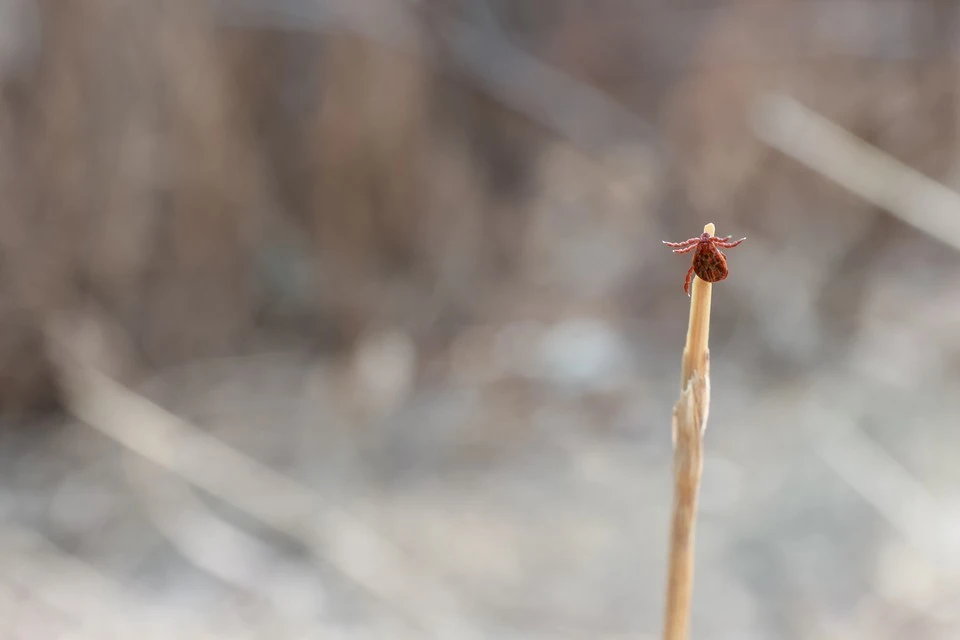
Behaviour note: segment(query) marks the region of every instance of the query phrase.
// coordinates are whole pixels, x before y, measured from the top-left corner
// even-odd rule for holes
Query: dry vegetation
[[[351,2],[338,19],[307,24],[192,0],[154,2],[0,2],[0,410],[4,417],[0,581],[0,616],[28,638],[54,637],[79,620],[124,611],[133,626],[158,613],[232,637],[289,637],[309,629],[396,639],[462,623],[484,637],[655,637],[660,622],[670,489],[670,441],[664,423],[675,398],[676,347],[683,339],[682,267],[663,253],[660,238],[686,237],[706,220],[751,242],[734,256],[713,312],[714,402],[705,464],[692,637],[955,639],[958,569],[938,561],[955,551],[958,409],[945,401],[960,380],[958,253],[763,143],[753,127],[756,101],[768,91],[784,93],[943,185],[959,190],[960,63],[951,51],[958,15],[947,1],[877,3],[729,0],[668,9],[666,3]],[[266,513],[239,493],[195,505],[182,479],[219,465],[174,457],[162,415],[121,403],[131,388],[226,444],[257,462],[241,473],[281,472],[324,514],[307,527],[279,497]],[[371,546],[342,544],[303,559],[332,540],[344,543],[343,511],[369,525],[430,587],[394,602],[405,576],[364,564]],[[166,475],[67,418],[44,430],[62,404],[104,434],[127,425]],[[104,386],[58,377],[71,357],[127,387],[104,410]],[[236,556],[190,545],[225,522],[238,533]],[[102,594],[96,611],[71,598],[46,598],[58,577],[66,592]],[[367,25],[402,25],[397,43]],[[81,356],[50,348],[51,329]],[[455,602],[448,611],[422,595],[438,591]]]

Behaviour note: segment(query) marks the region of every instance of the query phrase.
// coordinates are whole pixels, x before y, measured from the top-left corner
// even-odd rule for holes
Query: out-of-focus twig
[[[255,594],[273,606],[278,612],[299,622],[323,614],[321,584],[304,569],[285,561],[273,547],[223,520],[201,501],[182,480],[151,465],[131,452],[124,459],[127,475],[143,499],[146,511],[157,528],[182,555],[202,570],[245,592]],[[278,590],[269,576],[282,575],[301,592],[291,599],[291,589]],[[309,610],[304,610],[303,603],[309,597]]]
[[[470,25],[451,22],[444,31],[446,43],[460,66],[467,70],[485,89],[509,106],[531,117],[572,142],[579,149],[589,152],[597,152],[623,142],[636,141],[648,143],[664,144],[651,126],[600,90],[577,80],[507,42]]]
[[[78,343],[67,321],[51,323],[48,334],[51,355],[60,375],[69,410],[88,425],[127,448],[269,526],[302,542],[320,562],[331,564],[429,637],[448,638],[472,638],[475,634],[466,624],[461,605],[450,588],[434,577],[425,575],[421,567],[376,531],[289,478],[269,468],[174,415],[103,374],[97,364],[99,358]]]
[[[674,455],[674,498],[670,542],[664,640],[685,640],[689,634],[688,630],[691,607],[694,569],[694,535],[698,498],[703,462],[702,439],[708,418],[710,398],[709,357],[709,337],[712,284],[695,276],[692,286],[688,331],[682,359],[681,393],[673,412],[672,427],[675,450]],[[712,222],[704,226],[704,232],[715,235],[715,227]]]
[[[32,581],[41,577],[37,565],[29,562],[30,558],[41,559],[51,573],[59,576],[60,584],[68,582],[82,586],[80,595],[91,598],[91,602],[82,602],[75,596],[71,596],[74,604],[81,608],[124,609],[117,604],[126,601],[120,583],[79,559],[59,550],[44,537],[29,530],[9,524],[0,529],[0,556],[4,560],[2,565],[4,573],[12,577],[27,576]],[[22,567],[29,569],[21,574]]]
[[[898,631],[912,622],[935,615],[935,611],[953,598],[960,585],[960,544],[952,533],[952,524],[957,518],[957,512],[950,504],[940,500],[920,479],[848,418],[843,417],[850,409],[825,408],[829,401],[814,403],[806,420],[816,434],[816,449],[822,460],[896,530],[908,544],[911,552],[925,564],[931,578],[938,581],[938,588],[927,592],[926,599],[914,602],[912,609],[899,612],[899,620],[886,618],[884,630],[895,637]],[[853,635],[860,621],[855,619],[846,635]],[[877,617],[868,611],[861,614],[872,621]]]
[[[530,117],[569,141],[582,151],[598,153],[625,142],[656,144],[665,152],[664,143],[651,125],[603,92],[547,64],[509,42],[501,29],[492,28],[490,23],[478,27],[460,21],[446,20],[439,23],[436,33],[442,45],[445,62],[463,70],[482,89],[509,107]],[[236,27],[267,27],[275,29],[321,31],[349,31],[408,55],[428,55],[412,13],[400,3],[383,0],[259,0],[221,1],[217,4],[219,20]]]
[[[75,637],[124,637],[147,627],[153,627],[151,634],[137,634],[137,637],[164,637],[163,631],[159,626],[149,624],[145,609],[132,599],[117,579],[102,572],[82,560],[59,549],[44,537],[32,531],[8,524],[0,528],[0,574],[27,592],[33,598],[63,615]],[[7,626],[10,621],[0,621],[0,631],[5,635],[13,631]]]
[[[818,438],[817,449],[820,456],[846,483],[858,493],[937,570],[950,574],[960,571],[960,562],[957,555],[960,547],[955,538],[944,535],[949,529],[949,511],[921,481],[877,443],[853,423],[833,417],[819,421],[830,425],[830,431]]]
[[[775,94],[763,97],[758,103],[752,121],[754,131],[765,142],[875,205],[886,210],[905,222],[960,251],[960,235],[956,234],[957,222],[960,218],[960,194],[911,168],[787,96]]]

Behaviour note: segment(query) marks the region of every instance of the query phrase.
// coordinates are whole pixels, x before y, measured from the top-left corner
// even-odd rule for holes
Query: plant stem
[[[674,446],[674,492],[673,515],[671,528],[664,640],[684,640],[688,639],[694,568],[694,536],[698,496],[702,471],[702,439],[709,411],[710,390],[708,349],[712,285],[696,276],[692,282],[691,303],[688,331],[682,361],[681,394],[674,408],[672,427]],[[715,235],[715,227],[712,222],[704,226],[704,232]]]

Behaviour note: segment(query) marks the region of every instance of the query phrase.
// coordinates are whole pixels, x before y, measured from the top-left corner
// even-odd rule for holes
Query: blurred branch
[[[5,577],[27,591],[32,597],[61,614],[73,632],[86,631],[91,633],[91,637],[126,637],[147,623],[142,608],[128,596],[120,583],[79,559],[60,550],[45,538],[34,532],[5,524],[0,530],[0,570]],[[123,618],[119,618],[118,612],[122,612]]]
[[[128,453],[124,458],[127,475],[143,499],[147,513],[154,525],[182,555],[200,569],[240,590],[254,594],[269,603],[284,616],[300,619],[311,615],[300,606],[308,600],[313,614],[322,614],[323,604],[322,585],[300,566],[285,562],[273,547],[216,516],[179,478],[150,469],[143,459]],[[292,598],[290,588],[278,589],[270,577],[281,575],[302,591]]]
[[[454,20],[439,20],[435,34],[442,45],[444,60],[471,76],[480,88],[509,107],[530,117],[586,152],[600,153],[615,145],[631,141],[657,145],[664,151],[664,144],[654,128],[605,93],[546,64],[508,41],[490,13],[484,12],[483,27]],[[348,31],[408,55],[423,55],[425,36],[413,12],[402,3],[385,0],[246,0],[238,1],[220,0],[216,3],[221,21],[235,27],[317,31]],[[441,52],[434,52],[428,61],[436,63]]]
[[[597,152],[626,141],[640,141],[648,144],[657,143],[664,151],[662,141],[651,126],[603,92],[548,65],[504,40],[468,24],[450,22],[442,32],[446,44],[460,66],[474,77],[482,87],[509,106],[529,116],[566,138],[582,150]]]
[[[943,532],[950,531],[948,511],[921,481],[852,422],[840,423],[833,419],[830,430],[818,439],[817,447],[820,457],[895,529],[938,570],[953,575],[960,569],[957,556],[960,546],[956,541],[944,538]]]
[[[24,592],[29,601],[23,604],[25,610],[35,613],[39,604],[46,617],[55,617],[40,623],[40,629],[62,629],[63,636],[77,639],[132,638],[174,639],[223,637],[228,621],[215,614],[198,617],[191,615],[182,616],[160,603],[139,598],[117,578],[103,572],[77,557],[63,551],[44,537],[30,530],[5,524],[0,530],[0,577]],[[54,637],[50,634],[40,634],[35,627],[16,619],[0,619],[0,630],[8,637]],[[306,637],[320,637],[323,628],[315,625],[299,625],[301,629],[311,631]],[[271,637],[292,637],[278,632]]]
[[[474,636],[466,626],[452,589],[425,575],[418,564],[412,561],[379,533],[323,499],[319,495],[168,412],[103,374],[98,363],[110,360],[95,352],[102,344],[85,344],[83,324],[59,320],[48,327],[49,349],[61,379],[69,410],[79,419],[114,441],[273,528],[303,543],[320,563],[329,563],[380,600],[395,613],[432,637],[469,639]]]
[[[834,411],[828,420],[818,414],[818,408],[810,418],[811,423],[830,426],[817,438],[816,447],[820,458],[897,531],[901,534],[911,549],[941,581],[938,589],[919,600],[898,620],[886,618],[885,628],[891,637],[899,637],[898,632],[916,621],[934,617],[937,610],[955,599],[954,593],[960,588],[960,561],[960,543],[953,534],[957,513],[949,504],[941,501],[907,468],[851,421],[835,419],[844,411]]]
[[[960,218],[960,194],[918,172],[787,96],[775,94],[763,97],[758,103],[752,118],[753,129],[763,141],[875,205],[886,210],[905,222],[960,251],[960,236],[955,232]]]

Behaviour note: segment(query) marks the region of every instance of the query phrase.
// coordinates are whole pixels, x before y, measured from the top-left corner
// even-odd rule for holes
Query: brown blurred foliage
[[[482,278],[502,273],[516,242],[516,219],[509,200],[521,188],[538,133],[520,117],[463,82],[452,70],[426,68],[425,56],[401,55],[349,33],[331,35],[223,29],[205,3],[181,0],[150,5],[95,0],[79,3],[41,2],[38,28],[43,37],[34,57],[4,78],[0,146],[3,156],[2,299],[5,311],[0,316],[0,409],[9,410],[47,404],[56,396],[43,352],[42,330],[51,314],[94,302],[123,325],[141,362],[158,367],[191,357],[228,354],[244,349],[258,329],[278,327],[342,345],[370,325],[399,323],[417,335],[444,316],[465,312],[473,300],[466,292]]]
[[[851,25],[835,27],[830,3],[734,1],[671,7],[658,3],[488,3],[501,22],[547,63],[603,91],[652,124],[660,140],[626,140],[597,163],[471,75],[437,36],[448,18],[477,22],[472,3],[420,2],[409,50],[400,51],[345,29],[278,29],[255,24],[229,25],[222,8],[188,0],[148,4],[95,0],[73,3],[40,0],[35,20],[35,41],[0,77],[0,251],[0,410],[47,405],[57,397],[43,352],[43,327],[52,314],[95,304],[121,324],[141,365],[161,366],[194,357],[236,353],[259,343],[265,333],[301,336],[327,346],[347,347],[369,328],[399,328],[419,342],[443,344],[465,321],[496,312],[499,284],[523,282],[551,294],[556,308],[582,300],[651,314],[651,295],[674,281],[643,282],[649,252],[636,250],[602,284],[585,276],[577,257],[590,240],[619,243],[623,255],[653,233],[678,240],[708,217],[751,237],[757,250],[739,268],[778,266],[799,284],[794,302],[769,318],[754,317],[767,339],[759,343],[786,358],[803,358],[811,349],[782,323],[814,327],[818,309],[829,309],[841,334],[858,312],[859,283],[877,269],[896,222],[764,145],[748,129],[753,100],[765,90],[782,90],[931,177],[955,182],[958,68],[945,52],[956,18],[942,1],[918,2],[902,12],[869,11],[872,22],[851,40]],[[912,17],[915,31],[890,31]],[[514,293],[510,304],[524,306],[526,297]]]

